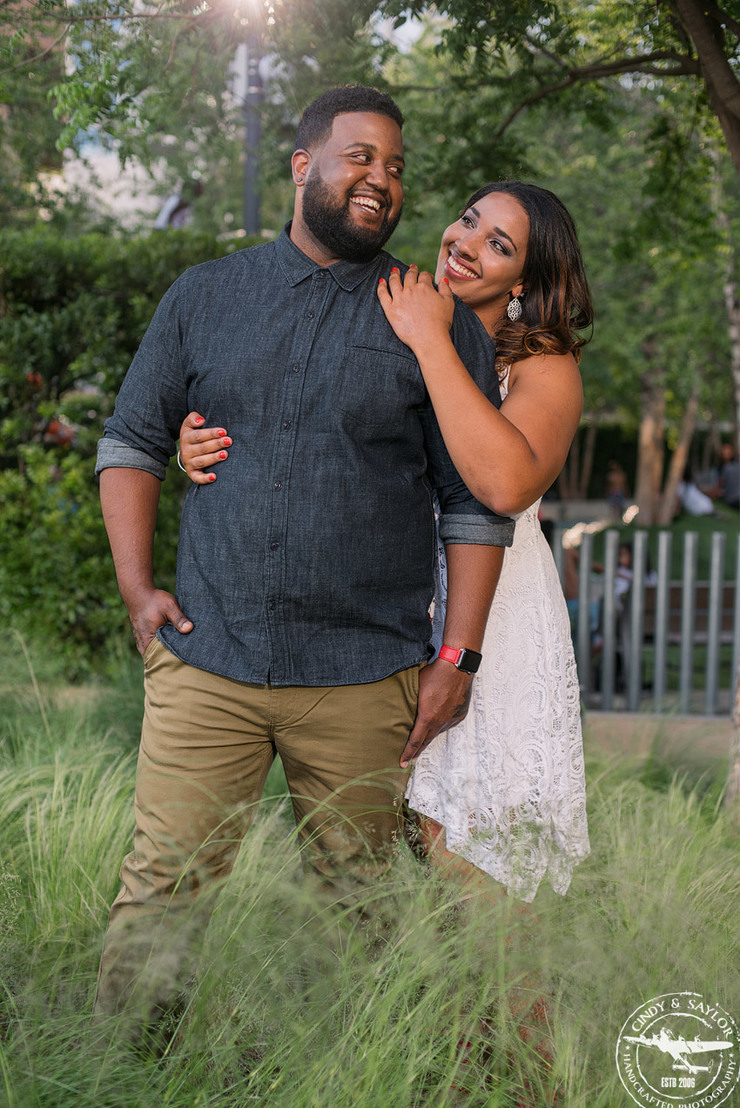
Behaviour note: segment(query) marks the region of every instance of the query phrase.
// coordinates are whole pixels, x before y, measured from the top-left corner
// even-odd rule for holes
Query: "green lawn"
[[[116,686],[82,689],[33,688],[17,651],[4,660],[0,728],[0,1104],[9,1108],[240,1108],[257,1103],[280,1108],[431,1108],[462,1103],[473,1108],[512,1106],[523,1073],[538,1081],[532,1057],[513,1033],[505,1008],[511,985],[546,977],[552,984],[557,1064],[566,1108],[615,1108],[630,1103],[616,1075],[614,1056],[618,1031],[638,1003],[670,990],[697,991],[740,1018],[737,932],[737,836],[718,807],[726,766],[710,763],[696,788],[680,777],[665,751],[658,774],[655,751],[649,764],[595,754],[588,766],[592,856],[578,869],[566,899],[541,889],[531,914],[505,899],[481,894],[462,905],[457,887],[431,876],[403,849],[390,875],[367,897],[368,924],[321,902],[301,875],[290,823],[278,799],[263,804],[208,931],[200,975],[189,1006],[158,1058],[103,1046],[89,1021],[99,946],[121,859],[129,847],[136,733],[141,702],[138,672],[125,670]],[[459,1042],[471,1042],[469,1061],[462,1063]],[[281,793],[279,772],[267,792]],[[467,1094],[450,1094],[453,1085],[466,1087]]]

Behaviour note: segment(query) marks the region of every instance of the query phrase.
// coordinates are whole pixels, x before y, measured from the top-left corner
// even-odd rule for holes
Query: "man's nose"
[[[368,182],[386,194],[388,194],[390,178],[389,174],[384,164],[379,161],[372,161],[368,167],[365,177]]]

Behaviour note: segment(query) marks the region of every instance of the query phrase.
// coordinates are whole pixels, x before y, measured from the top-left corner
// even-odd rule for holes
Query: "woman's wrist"
[[[411,348],[421,366],[438,364],[441,356],[444,356],[446,350],[454,349],[448,330],[444,327],[426,329],[424,335],[419,337],[418,341],[413,344]]]

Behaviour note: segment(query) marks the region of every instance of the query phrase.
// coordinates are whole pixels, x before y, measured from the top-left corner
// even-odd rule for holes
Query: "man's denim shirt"
[[[472,498],[449,459],[414,355],[395,335],[377,300],[377,281],[398,263],[384,252],[369,263],[340,262],[321,268],[292,244],[287,227],[277,240],[189,269],[165,294],[128,372],[99,446],[97,472],[109,466],[144,469],[163,479],[185,415],[194,408],[205,417],[205,426],[225,426],[234,443],[213,484],[190,486],[181,518],[176,593],[181,608],[194,624],[193,632],[182,635],[169,623],[158,634],[171,651],[188,664],[239,680],[262,684],[319,686],[373,682],[427,659],[435,550],[434,489],[441,505],[440,532],[444,542],[508,546],[513,539],[514,522],[497,516]],[[457,304],[452,337],[465,364],[489,398],[500,403],[491,342],[473,312]]]

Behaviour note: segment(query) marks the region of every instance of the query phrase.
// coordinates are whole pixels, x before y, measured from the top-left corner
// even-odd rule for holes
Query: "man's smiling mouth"
[[[384,207],[379,200],[367,196],[362,195],[350,197],[351,203],[365,211],[376,215]]]

